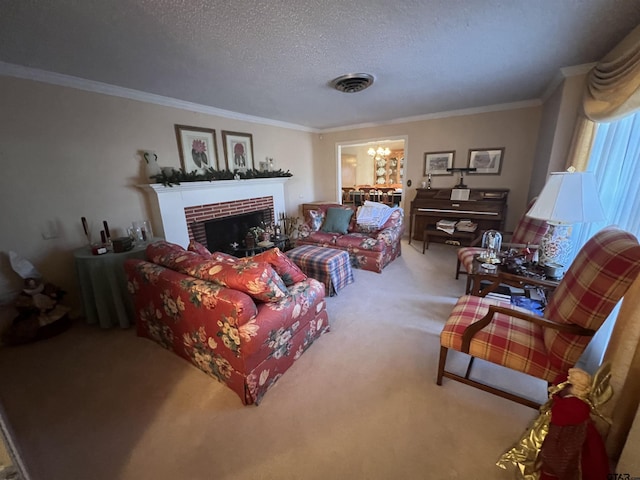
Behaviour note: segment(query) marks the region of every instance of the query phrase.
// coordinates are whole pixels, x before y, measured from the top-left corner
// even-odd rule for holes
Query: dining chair
[[[640,246],[634,235],[614,227],[608,227],[596,233],[582,248],[551,296],[542,316],[536,315],[507,301],[468,295],[459,298],[443,328],[440,337],[441,348],[436,383],[441,386],[443,376],[537,409],[538,404],[522,396],[495,388],[470,378],[473,361],[477,358],[551,382],[574,366],[592,337],[625,293],[640,271]],[[464,377],[446,370],[447,353],[450,349],[470,355],[469,363]],[[535,285],[537,280],[518,277],[521,287],[525,281]],[[496,283],[508,283],[514,276],[507,276]]]

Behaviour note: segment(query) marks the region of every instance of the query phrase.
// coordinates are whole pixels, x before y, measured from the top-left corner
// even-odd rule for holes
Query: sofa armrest
[[[378,232],[372,235],[377,239],[386,240],[390,242],[396,242],[402,237],[405,228],[404,221],[404,212],[400,209],[396,209]]]

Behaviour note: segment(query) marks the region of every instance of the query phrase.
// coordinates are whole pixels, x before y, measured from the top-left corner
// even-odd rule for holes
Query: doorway
[[[403,195],[407,166],[406,143],[408,139],[404,136],[386,137],[362,141],[342,142],[337,144],[337,190],[342,196],[342,203],[361,203],[365,199],[403,207],[405,195]]]

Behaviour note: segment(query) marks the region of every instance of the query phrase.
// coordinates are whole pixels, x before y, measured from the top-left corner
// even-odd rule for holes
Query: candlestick
[[[83,228],[84,233],[86,238],[89,245],[91,245],[91,237],[89,231],[88,223],[86,219],[86,217],[81,217],[81,221]]]
[[[108,239],[110,238],[110,234],[108,225],[107,221],[103,221],[104,231],[105,234]],[[104,240],[103,241],[104,243]]]

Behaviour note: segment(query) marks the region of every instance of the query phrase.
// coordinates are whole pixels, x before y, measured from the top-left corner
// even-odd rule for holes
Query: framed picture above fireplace
[[[187,173],[195,171],[202,174],[207,168],[219,169],[218,162],[217,148],[215,138],[215,130],[211,129],[181,125],[175,125],[175,130],[182,168]]]
[[[222,130],[222,139],[227,170],[245,172],[254,169],[254,160],[252,138],[252,134],[228,131]]]

